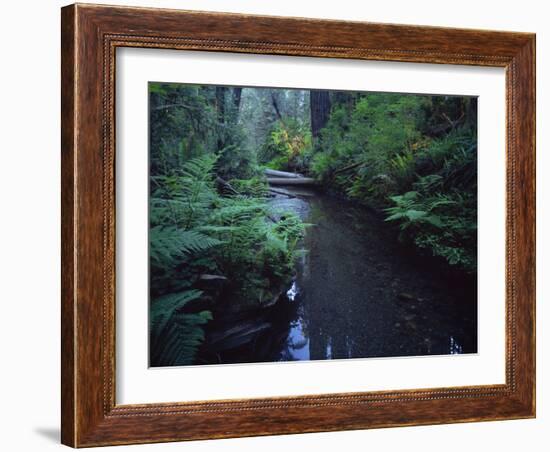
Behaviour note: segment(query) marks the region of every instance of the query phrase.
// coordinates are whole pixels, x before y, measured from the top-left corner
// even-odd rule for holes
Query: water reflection
[[[291,301],[294,301],[296,297],[298,294],[298,290],[297,286],[296,281],[293,281],[292,285],[286,293],[287,298]]]
[[[297,319],[291,322],[290,328],[287,339],[279,360],[282,361],[309,360],[310,358],[310,341],[305,330],[303,317],[298,317]]]
[[[353,354],[352,351],[352,339],[348,336],[347,335],[345,339],[347,354],[347,358],[351,358]]]
[[[462,346],[459,344],[453,336],[450,336],[450,348],[449,353],[452,354],[462,354],[463,352]]]
[[[333,358],[332,347],[332,338],[330,337],[328,337],[328,339],[326,347],[326,353],[325,358],[327,359],[331,359]]]
[[[472,353],[476,351],[476,336],[475,281],[453,287],[439,274],[428,268],[413,255],[403,255],[397,242],[377,216],[339,200],[318,194],[314,196],[292,198],[280,197],[272,201],[275,209],[293,210],[304,220],[312,225],[307,230],[303,245],[307,252],[298,264],[296,277],[286,293],[289,301],[297,305],[296,317],[292,320],[279,360],[306,360]]]

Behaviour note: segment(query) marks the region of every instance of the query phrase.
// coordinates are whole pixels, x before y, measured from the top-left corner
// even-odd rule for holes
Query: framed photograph
[[[524,418],[535,417],[535,38],[534,34],[76,4],[62,8],[62,443],[79,447]]]

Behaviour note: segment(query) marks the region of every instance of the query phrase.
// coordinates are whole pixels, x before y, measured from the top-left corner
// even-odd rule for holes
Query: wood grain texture
[[[76,4],[62,9],[62,443],[76,447],[352,429],[534,417],[535,410],[535,37],[531,34],[241,15]],[[116,48],[123,46],[379,60],[506,67],[507,126],[506,323],[506,384],[502,385],[202,402],[119,406],[115,402],[115,180],[114,99]]]
[[[61,354],[62,358],[61,373],[62,404],[61,409],[63,416],[62,440],[63,444],[75,444],[75,408],[76,388],[74,384],[75,370],[74,354],[75,346],[75,326],[74,317],[77,311],[73,305],[76,298],[74,294],[74,252],[76,244],[74,238],[74,211],[74,170],[73,166],[75,146],[75,62],[74,53],[75,47],[74,8],[62,9],[62,22],[61,37],[62,45],[61,58],[62,84],[61,89],[62,93],[61,104],[62,115],[61,152],[61,171],[62,175],[61,188],[62,192],[61,203],[62,250],[61,295],[62,299],[61,340]]]

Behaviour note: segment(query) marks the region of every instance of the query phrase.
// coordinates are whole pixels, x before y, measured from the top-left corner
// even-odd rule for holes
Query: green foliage
[[[241,109],[239,122],[245,131],[246,139],[246,145],[255,152],[259,152],[280,119],[273,105],[274,97],[277,103],[280,115],[287,121],[299,124],[305,132],[309,132],[309,121],[310,117],[309,104],[309,90],[258,88],[243,89]],[[270,159],[262,159],[263,164]]]
[[[258,177],[260,173],[257,163],[257,157],[255,152],[251,149],[244,146],[244,138],[241,127],[233,126],[234,132],[229,131],[232,142],[226,144],[224,148],[219,151],[219,158],[217,164],[217,173],[225,179],[244,179]]]
[[[240,88],[150,83],[150,198],[149,221],[151,315],[150,320],[151,365],[178,365],[194,363],[209,321],[219,310],[248,308],[271,303],[281,292],[293,275],[296,257],[300,254],[299,244],[306,225],[292,212],[274,212],[267,201],[270,192],[261,170],[266,167],[312,175],[328,189],[337,191],[356,201],[382,210],[401,238],[412,243],[425,252],[446,259],[448,263],[470,272],[476,269],[477,140],[475,99],[466,97],[338,92],[330,92],[330,117],[318,136],[312,141],[309,91]]]
[[[421,137],[417,127],[422,115],[422,105],[427,100],[422,96],[405,96],[397,94],[368,94],[357,101],[351,111],[349,105],[335,105],[327,126],[322,132],[320,144],[312,163],[312,173],[326,184],[333,185],[353,198],[361,200],[383,201],[385,197],[399,187],[399,183],[412,178],[412,154],[415,144]],[[345,168],[352,165],[356,165],[349,170]]]
[[[274,124],[265,141],[259,153],[260,162],[264,163],[270,168],[279,170],[296,171],[303,171],[308,169],[312,150],[312,144],[311,133],[309,129],[295,120],[288,118],[283,121],[278,121]]]
[[[401,195],[389,197],[397,206],[385,209],[389,215],[385,221],[400,220],[400,228],[403,230],[407,229],[409,226],[419,224],[429,224],[439,228],[443,226],[440,217],[432,213],[432,210],[439,204],[435,203],[431,203],[427,205],[421,204],[417,201],[418,196],[418,192],[412,191]]]
[[[185,231],[173,226],[156,226],[150,229],[150,256],[158,265],[167,266],[173,265],[175,262],[194,252],[196,253],[207,250],[213,246],[221,244],[219,240],[209,237],[194,230]]]
[[[229,181],[231,185],[240,195],[249,196],[260,198],[266,197],[268,194],[269,188],[267,183],[264,177],[260,177],[256,176],[248,179],[233,179]]]
[[[413,242],[419,247],[444,258],[451,264],[473,272],[476,267],[476,241],[477,157],[475,121],[465,113],[472,109],[472,100],[467,98],[389,94],[364,94],[353,103],[336,104],[333,108],[329,121],[322,134],[311,164],[311,172],[325,185],[335,189],[360,202],[385,210],[389,222],[399,225],[400,236]]]
[[[294,215],[287,214],[276,219],[264,197],[266,186],[264,179],[232,180],[232,187],[242,194],[225,196],[218,193],[216,177],[217,158],[209,154],[186,161],[168,173],[154,175],[151,180],[150,217],[150,235],[151,319],[150,323],[151,361],[156,366],[189,364],[194,362],[197,351],[204,339],[204,327],[210,319],[212,310],[258,305],[276,298],[292,276],[298,243],[305,225]],[[221,293],[217,288],[196,290],[203,274],[218,275],[226,282]],[[205,303],[213,306],[205,310]],[[195,307],[189,309],[190,300]]]
[[[151,330],[150,341],[150,361],[156,366],[168,366],[193,364],[197,350],[204,339],[204,332],[202,328],[212,317],[210,311],[204,311],[193,313],[186,313],[182,312],[188,302],[199,299],[203,292],[196,290],[189,290],[178,293],[174,293],[151,300],[150,315],[150,326]]]
[[[216,261],[219,269],[230,282],[231,302],[238,306],[260,304],[271,301],[277,296],[293,274],[298,241],[302,234],[304,225],[293,213],[279,214],[280,218],[276,219],[267,204],[261,199],[246,197],[232,197],[223,199],[218,208],[213,212],[208,221],[209,225],[201,229],[217,236],[224,244],[216,254]]]
[[[190,85],[155,83],[149,83],[150,135],[151,169],[152,174],[167,173],[189,159],[215,150],[217,140],[216,113],[213,101],[213,94],[210,88]]]
[[[474,271],[476,266],[475,246],[476,236],[475,199],[470,195],[462,195],[457,190],[446,194],[439,193],[421,196],[419,192],[408,192],[404,195],[390,197],[396,206],[385,209],[388,215],[385,221],[397,221],[401,230],[421,248],[429,249],[433,255],[444,257],[452,265],[457,265],[468,271]]]
[[[224,97],[220,105],[216,95],[216,88],[212,86],[204,86],[158,83],[149,83],[150,115],[151,174],[166,174],[179,167],[192,158],[210,154],[218,156],[217,173],[226,179],[251,177],[257,174],[256,154],[254,150],[246,146],[246,136],[242,126],[238,121],[239,113],[232,102],[228,87],[223,89]]]
[[[433,255],[444,257],[451,265],[459,266],[469,272],[476,270],[477,234],[477,190],[476,149],[474,137],[466,131],[458,131],[443,139],[435,141],[421,154],[431,158],[437,173],[419,176],[413,186],[414,190],[404,194],[390,197],[393,206],[385,209],[387,214],[386,221],[398,222],[404,238],[411,239],[418,247],[429,250]]]
[[[211,317],[209,311],[189,312],[184,309],[187,303],[201,298],[203,292],[191,288],[201,273],[212,268],[213,262],[208,256],[212,249],[221,245],[221,241],[198,230],[197,226],[200,222],[200,218],[206,214],[217,197],[212,172],[215,162],[212,156],[191,159],[167,172],[151,177],[149,249],[150,253],[150,295],[151,299],[150,322],[150,363],[155,366],[182,365],[192,363],[198,349],[204,338],[203,327]]]

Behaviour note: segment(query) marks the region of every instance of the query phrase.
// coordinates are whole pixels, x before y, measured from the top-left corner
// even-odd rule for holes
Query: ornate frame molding
[[[321,431],[534,417],[535,408],[535,36],[531,34],[315,20],[76,4],[62,9],[62,425],[62,442],[73,447]],[[254,399],[138,405],[116,405],[115,400],[115,108],[114,101],[116,53],[117,47],[137,47],[310,56],[412,62],[506,67],[507,148],[506,291],[506,384],[498,385]]]

